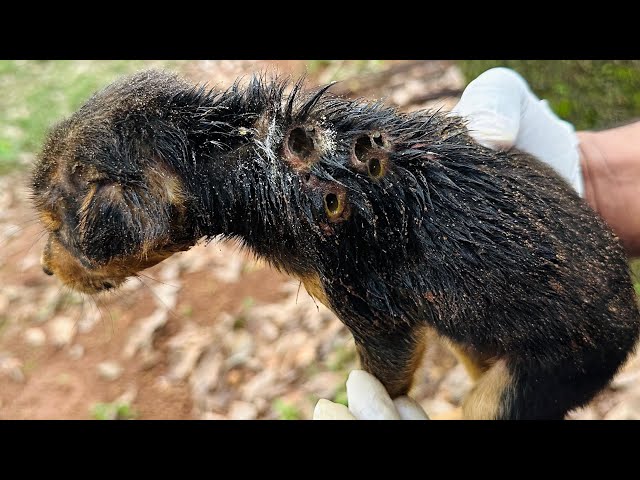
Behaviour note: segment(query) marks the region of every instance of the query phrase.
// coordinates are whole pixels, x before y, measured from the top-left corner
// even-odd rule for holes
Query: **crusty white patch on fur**
[[[316,129],[319,133],[316,139],[318,141],[315,145],[318,149],[320,156],[325,155],[331,153],[335,150],[336,146],[336,131],[324,127]]]

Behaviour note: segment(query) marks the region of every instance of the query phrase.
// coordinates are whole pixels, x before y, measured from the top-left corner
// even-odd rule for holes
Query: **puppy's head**
[[[48,233],[48,239],[42,255],[42,266],[45,273],[57,275],[66,285],[83,292],[92,293],[118,286],[129,276],[161,261],[177,251],[188,249],[195,242],[184,220],[188,199],[179,176],[154,145],[158,142],[151,130],[158,127],[167,114],[162,108],[184,85],[176,77],[156,72],[146,72],[121,83],[114,84],[93,97],[71,117],[52,129],[32,174],[33,197],[36,210]],[[155,121],[148,121],[151,114]]]

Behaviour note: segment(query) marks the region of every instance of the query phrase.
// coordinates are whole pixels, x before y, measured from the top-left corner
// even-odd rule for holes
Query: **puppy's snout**
[[[47,266],[43,265],[42,264],[42,269],[45,274],[51,276],[54,274]]]

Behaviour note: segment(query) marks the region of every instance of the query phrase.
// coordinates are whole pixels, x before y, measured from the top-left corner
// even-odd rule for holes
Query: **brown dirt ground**
[[[21,362],[26,380],[19,383],[6,376],[0,378],[0,419],[89,419],[91,407],[96,403],[110,401],[123,394],[130,385],[136,385],[137,394],[132,406],[140,418],[155,419],[193,419],[192,404],[187,383],[168,385],[156,381],[166,371],[167,341],[180,330],[181,316],[178,312],[192,311],[188,319],[199,324],[207,324],[220,312],[238,313],[248,296],[258,303],[275,303],[284,297],[279,287],[290,280],[286,276],[266,267],[244,274],[242,282],[235,284],[221,283],[204,270],[186,274],[181,278],[188,287],[181,290],[174,313],[154,339],[154,347],[160,354],[160,360],[150,367],[137,357],[123,363],[123,372],[116,382],[104,380],[95,374],[99,363],[111,358],[119,358],[134,320],[150,315],[154,309],[153,295],[147,288],[99,300],[100,318],[98,325],[87,333],[76,332],[74,342],[84,347],[84,355],[78,361],[69,357],[69,349],[46,345],[35,349],[24,342],[23,331],[35,323],[28,321],[15,330],[2,332],[0,351],[8,351]],[[33,241],[39,235],[40,227],[34,225],[24,229],[18,237],[7,243],[10,251],[1,270],[3,279],[12,278],[22,287],[44,292],[60,290],[57,279],[44,276],[38,265],[33,265],[23,271],[19,266],[25,251],[39,252],[44,240]],[[21,204],[15,211],[15,218],[25,218],[28,208]],[[75,323],[87,308],[97,308],[86,300],[82,309],[77,309]],[[161,267],[154,267],[146,273],[152,277]],[[55,313],[65,312],[65,306],[60,304]]]

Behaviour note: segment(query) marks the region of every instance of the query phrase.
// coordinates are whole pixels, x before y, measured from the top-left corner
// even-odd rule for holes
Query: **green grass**
[[[280,419],[285,420],[297,420],[302,418],[302,415],[299,409],[295,406],[287,403],[280,399],[276,399],[272,405],[273,410],[277,413]]]
[[[135,419],[138,414],[128,403],[120,402],[115,402],[111,403],[96,403],[91,409],[91,417],[97,420],[126,420]]]
[[[180,310],[180,316],[185,317],[189,318],[193,316],[193,307],[189,304],[185,304]]]
[[[122,75],[127,74],[152,66],[168,68],[175,70],[181,67],[181,63],[173,61],[131,61],[127,60],[93,61],[63,61],[55,60],[33,61],[0,60],[0,175],[24,164],[28,164],[39,150],[48,129],[55,123],[74,111],[94,92]]]
[[[348,407],[348,397],[346,389],[346,381],[345,379],[345,383],[341,384],[341,385],[337,392],[336,392],[332,401],[343,405]]]
[[[640,258],[637,258],[630,261],[631,277],[634,284],[634,288],[638,296],[640,296]]]
[[[562,118],[570,122],[578,129],[601,129],[623,124],[635,119],[640,119],[640,60],[619,60],[613,61],[583,60],[469,60],[457,62],[468,83],[487,69],[498,66],[509,67],[520,73],[528,82],[538,97],[548,100],[555,113]]]

